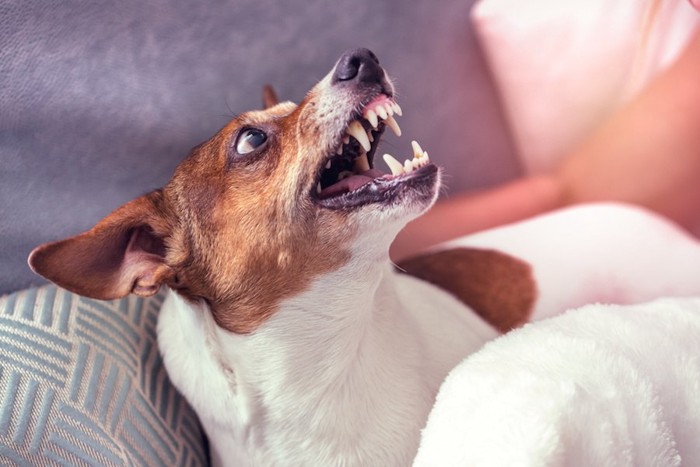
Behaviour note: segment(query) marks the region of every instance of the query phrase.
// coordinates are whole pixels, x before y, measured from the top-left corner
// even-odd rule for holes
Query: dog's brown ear
[[[170,225],[162,207],[162,192],[156,191],[131,201],[116,210],[87,232],[64,240],[39,246],[29,255],[29,264],[32,270],[58,285],[81,295],[104,300],[124,297],[130,293],[142,296],[154,295],[162,284],[171,280],[174,274],[172,270],[165,262],[165,238],[169,231]]]
[[[263,102],[263,108],[266,109],[274,106],[278,104],[279,100],[277,95],[274,89],[271,85],[267,84],[263,86],[262,96]]]

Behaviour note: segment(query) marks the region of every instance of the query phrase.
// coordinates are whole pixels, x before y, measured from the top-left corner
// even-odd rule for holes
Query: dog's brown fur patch
[[[433,284],[449,292],[472,309],[495,328],[504,333],[527,322],[530,315],[537,296],[537,289],[529,264],[506,254],[493,250],[466,248],[457,248],[422,255],[400,262],[399,267],[409,274]]]
[[[346,212],[316,208],[308,196],[324,154],[309,152],[318,139],[314,129],[298,121],[307,99],[298,110],[293,103],[282,103],[263,111],[248,112],[234,119],[207,142],[197,147],[179,166],[167,187],[128,203],[112,213],[87,233],[38,248],[30,260],[34,270],[77,293],[100,299],[111,299],[134,293],[145,296],[154,294],[163,283],[189,299],[206,301],[210,306],[215,320],[221,327],[236,333],[252,333],[273,314],[282,300],[302,292],[314,278],[341,267],[349,260],[350,253],[344,249],[355,235],[355,228],[348,225]],[[252,127],[261,128],[267,135],[266,145],[249,157],[234,153],[238,132]]]
[[[177,251],[181,267],[177,267],[179,284],[172,286],[187,297],[207,300],[218,325],[235,333],[252,333],[273,314],[282,300],[302,292],[314,278],[340,267],[349,260],[349,253],[338,246],[348,244],[347,239],[352,238],[354,230],[347,226],[345,213],[318,209],[304,201],[308,195],[299,192],[299,188],[308,186],[308,177],[314,177],[318,160],[308,160],[304,147],[314,143],[298,137],[297,124],[298,113],[292,104],[280,104],[265,111],[249,112],[223,129],[217,137],[191,155],[179,168],[166,190],[183,219],[177,238],[186,239],[186,255],[181,244],[171,250]],[[230,149],[234,135],[240,128],[250,126],[264,128],[269,136],[264,156],[253,162],[231,166]],[[311,171],[300,171],[300,167],[308,167]]]

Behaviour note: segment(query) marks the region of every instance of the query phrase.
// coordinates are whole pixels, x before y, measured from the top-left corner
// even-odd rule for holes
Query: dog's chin
[[[408,223],[428,211],[437,200],[440,186],[440,171],[438,167],[430,165],[416,172],[411,176],[389,182],[379,181],[376,187],[368,187],[368,195],[360,193],[352,196],[351,207],[345,208],[353,222],[364,230],[373,232],[388,241],[387,248],[395,236]]]

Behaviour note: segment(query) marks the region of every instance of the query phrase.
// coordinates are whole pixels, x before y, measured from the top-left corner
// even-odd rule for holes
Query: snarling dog
[[[382,173],[376,165],[376,149],[386,128],[401,133],[394,116],[401,113],[392,84],[372,52],[359,48],[344,54],[329,74],[297,105],[287,102],[237,116],[208,141],[195,148],[179,166],[168,185],[125,204],[84,234],[37,248],[29,258],[34,270],[61,286],[92,298],[113,299],[132,293],[147,297],[166,285],[170,290],[159,317],[158,340],[169,375],[197,412],[209,438],[214,465],[372,465],[393,466],[410,464],[437,390],[451,367],[503,331],[573,303],[551,301],[549,284],[534,265],[489,249],[444,251],[407,262],[404,269],[422,276],[420,280],[392,267],[387,248],[403,225],[428,209],[438,196],[441,172],[416,143],[410,159],[404,163],[385,155],[391,173]],[[541,251],[541,244],[531,243],[531,251]]]

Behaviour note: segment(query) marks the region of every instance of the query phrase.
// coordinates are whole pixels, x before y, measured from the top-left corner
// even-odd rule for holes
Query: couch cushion
[[[132,297],[108,302],[84,298],[53,286],[43,286],[0,297],[0,458],[18,465],[62,464],[71,465],[201,465],[207,464],[206,443],[195,414],[167,378],[156,343],[155,330],[158,312],[164,297],[162,293],[148,299]]]

